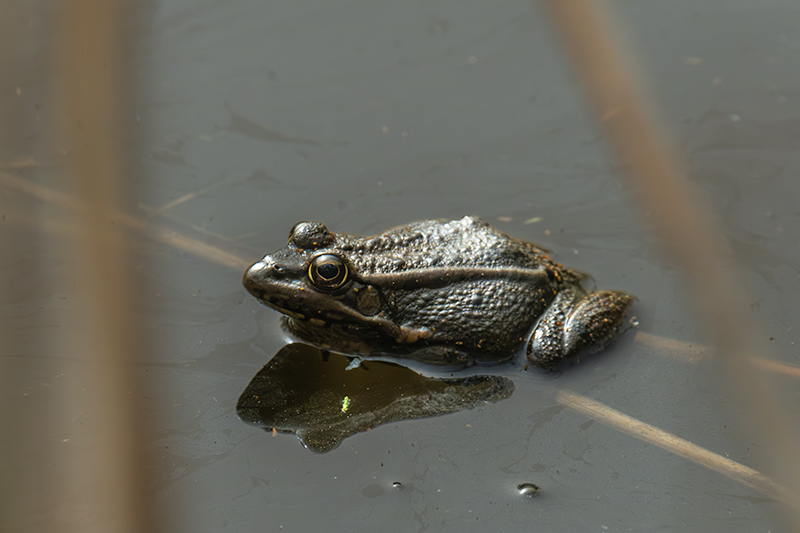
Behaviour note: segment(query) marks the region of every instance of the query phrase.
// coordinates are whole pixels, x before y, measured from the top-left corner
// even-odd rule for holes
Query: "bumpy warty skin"
[[[427,220],[393,228],[381,234],[366,238],[344,234],[335,234],[336,242],[331,249],[345,252],[360,272],[366,274],[400,272],[414,269],[455,267],[516,268],[537,268],[542,265],[554,265],[544,251],[526,242],[511,238],[476,216],[467,216],[462,219],[444,222],[439,220]]]
[[[539,343],[546,351],[529,349],[529,359],[536,364],[548,364],[570,353],[563,339],[572,338],[563,328],[571,309],[580,305],[587,293],[580,287],[582,276],[552,261],[541,248],[503,234],[478,217],[469,216],[453,221],[429,220],[396,227],[371,237],[331,233],[319,222],[299,223],[291,230],[288,247],[266,256],[245,272],[244,285],[260,300],[293,318],[295,333],[311,342],[330,344],[338,336],[364,339],[357,350],[417,358],[433,362],[440,356],[444,362],[500,361],[513,357],[540,321],[548,331],[539,331]],[[603,325],[604,331],[596,339],[579,324],[579,334],[588,338],[574,345],[592,348],[602,347],[619,329],[618,323]],[[632,298],[598,300],[615,306],[615,313],[603,315],[622,317]],[[561,320],[547,314],[551,304],[560,292],[572,295],[552,310]],[[598,305],[582,305],[590,314],[605,311]],[[318,271],[318,263],[333,263]],[[338,272],[339,277],[325,278],[330,272]],[[325,286],[315,283],[321,279]]]

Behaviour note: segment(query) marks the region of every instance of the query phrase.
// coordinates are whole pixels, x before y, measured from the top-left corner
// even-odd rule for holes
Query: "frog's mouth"
[[[337,332],[340,334],[362,336],[367,332],[375,329],[370,326],[347,322],[342,322],[341,315],[336,314],[336,316],[330,319],[323,313],[318,314],[314,316],[310,316],[286,307],[281,298],[257,298],[261,303],[283,314],[287,323],[296,325],[296,327],[289,327],[290,330],[298,329],[304,331],[310,329],[326,329]]]
[[[301,313],[292,310],[287,308],[283,305],[280,305],[284,302],[278,303],[277,298],[272,298],[266,299],[262,297],[257,297],[260,303],[272,308],[286,316],[296,320],[304,321],[311,320]]]

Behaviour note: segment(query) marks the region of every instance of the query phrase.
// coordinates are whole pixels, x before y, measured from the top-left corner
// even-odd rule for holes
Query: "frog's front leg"
[[[562,359],[583,352],[595,352],[604,348],[617,334],[622,326],[626,311],[633,301],[633,296],[620,291],[598,291],[587,294],[582,288],[576,286],[562,289],[548,308],[535,328],[527,348],[527,357],[532,364],[549,369]]]

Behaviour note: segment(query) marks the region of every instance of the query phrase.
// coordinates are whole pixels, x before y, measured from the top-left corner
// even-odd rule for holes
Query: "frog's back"
[[[396,272],[427,268],[470,267],[497,268],[538,268],[544,264],[552,264],[544,250],[524,241],[512,238],[494,228],[482,219],[474,216],[466,216],[458,220],[432,219],[395,227],[373,237],[361,237],[344,234],[337,236],[338,248],[346,252],[357,268],[363,273]]]

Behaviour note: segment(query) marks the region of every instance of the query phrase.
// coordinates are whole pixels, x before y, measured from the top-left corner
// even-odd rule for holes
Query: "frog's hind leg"
[[[577,286],[563,289],[556,297],[535,328],[527,348],[527,357],[532,364],[546,368],[551,368],[562,359],[584,352],[595,352],[604,348],[617,334],[623,324],[626,311],[633,301],[634,297],[624,292],[606,290],[589,293]]]

